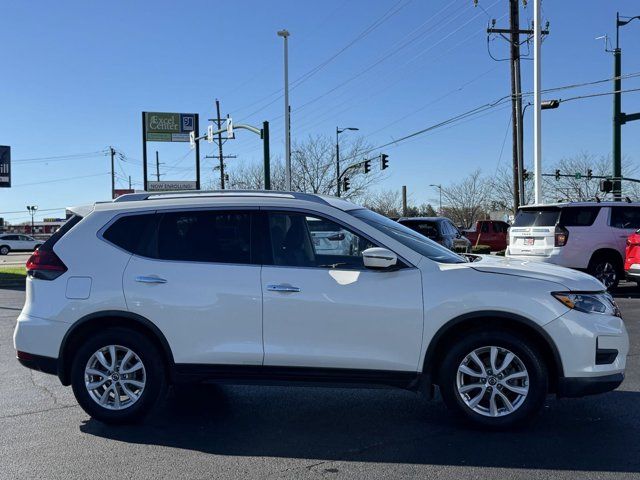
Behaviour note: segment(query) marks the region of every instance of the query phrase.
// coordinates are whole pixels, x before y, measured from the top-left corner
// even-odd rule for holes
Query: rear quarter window
[[[157,216],[153,214],[139,214],[135,215],[128,215],[120,217],[107,228],[102,235],[105,240],[133,254],[148,256],[149,252],[150,244],[151,233],[155,228]]]
[[[573,226],[577,227],[592,226],[600,211],[600,207],[596,206],[588,207],[567,207],[562,210],[560,217],[560,225],[571,227]]]

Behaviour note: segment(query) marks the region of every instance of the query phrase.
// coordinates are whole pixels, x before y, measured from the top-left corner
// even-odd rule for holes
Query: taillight
[[[67,271],[67,267],[57,255],[51,250],[43,250],[40,248],[31,255],[26,264],[27,274],[35,278],[46,280],[52,280],[58,277]]]
[[[568,240],[569,232],[564,227],[557,225],[556,224],[555,231],[555,245],[556,247],[560,247],[565,246]]]

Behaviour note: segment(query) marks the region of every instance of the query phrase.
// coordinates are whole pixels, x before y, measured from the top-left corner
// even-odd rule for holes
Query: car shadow
[[[0,271],[0,289],[7,290],[25,290],[26,282],[25,275],[5,272]]]
[[[345,461],[382,462],[501,468],[552,469],[574,471],[640,472],[640,392],[619,391],[582,399],[549,399],[539,417],[527,428],[509,432],[492,432],[472,428],[457,419],[438,401],[426,401],[412,392],[389,390],[338,390],[326,388],[263,387],[199,385],[179,394],[174,394],[141,424],[125,426],[109,426],[91,419],[79,427],[82,432],[99,437],[140,444],[153,444],[220,455],[280,457]]]

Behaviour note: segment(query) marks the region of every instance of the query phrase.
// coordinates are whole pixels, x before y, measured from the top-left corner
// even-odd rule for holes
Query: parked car
[[[640,286],[640,229],[627,237],[624,268],[627,279],[637,282]]]
[[[549,392],[562,396],[579,396],[614,390],[623,380],[629,344],[626,329],[614,300],[592,276],[556,266],[488,256],[463,257],[394,221],[342,199],[298,193],[252,193],[228,191],[172,194],[140,193],[73,210],[76,214],[33,255],[27,263],[26,302],[15,327],[14,340],[18,360],[27,367],[57,375],[63,385],[71,385],[78,402],[89,415],[106,423],[138,421],[156,404],[169,384],[205,381],[256,383],[383,385],[413,390],[431,396],[436,384],[448,406],[469,420],[495,429],[526,423],[542,406]],[[328,250],[316,250],[310,227],[317,221],[324,222],[330,232],[346,231],[358,241]]]
[[[509,226],[508,222],[493,220],[478,220],[473,229],[465,230],[462,231],[463,235],[470,241],[472,245],[488,245],[492,251],[501,251],[506,249],[507,245],[507,238]]]
[[[0,255],[6,255],[11,251],[32,251],[40,247],[43,242],[27,235],[21,234],[0,234]]]
[[[600,280],[607,289],[615,288],[624,274],[624,262],[627,237],[640,228],[640,204],[615,202],[577,202],[535,206],[527,206],[519,209],[509,233],[509,245],[505,256],[517,260],[534,260],[586,271]]]
[[[465,253],[470,251],[471,247],[471,243],[449,219],[444,217],[401,217],[398,222],[455,252]]]

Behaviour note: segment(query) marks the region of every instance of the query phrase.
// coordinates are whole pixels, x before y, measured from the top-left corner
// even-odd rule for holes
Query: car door
[[[21,244],[20,249],[25,250],[33,250],[35,249],[36,241],[32,238],[25,235],[21,235],[19,236],[20,246]]]
[[[617,249],[624,259],[626,246],[626,241],[628,237],[640,228],[640,208],[635,206],[627,205],[611,206],[610,220],[611,232]]]
[[[168,339],[176,364],[214,364],[261,365],[263,358],[262,333],[262,295],[260,279],[260,261],[254,255],[251,225],[254,214],[249,210],[224,210],[209,209],[172,211],[156,214],[157,224],[147,250],[132,256],[124,272],[123,287],[128,308],[156,324]]]
[[[8,245],[11,249],[12,250],[20,250],[20,246],[19,235],[7,235],[2,239],[2,243]]]
[[[395,270],[385,271],[368,270],[363,266],[362,251],[376,244],[338,222],[323,216],[291,211],[268,211],[264,217],[266,259],[262,271],[265,366],[288,366],[318,368],[357,369],[415,372],[418,367],[421,344],[423,321],[422,285],[420,270],[406,265]],[[308,225],[318,220],[335,225],[330,229],[348,239],[342,251],[326,254],[316,248]]]

